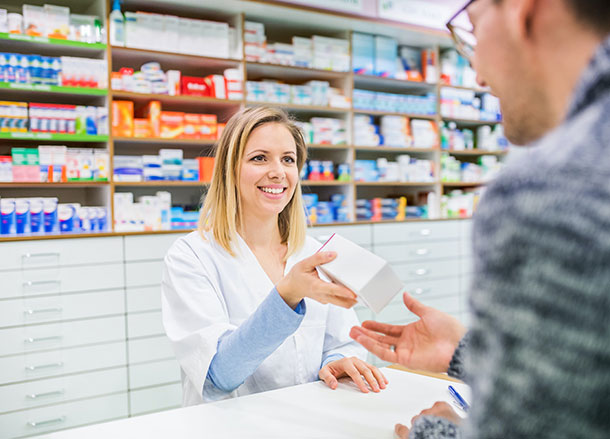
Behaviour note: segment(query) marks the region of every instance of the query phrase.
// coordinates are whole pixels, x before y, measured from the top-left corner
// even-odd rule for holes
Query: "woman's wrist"
[[[293,293],[293,289],[288,278],[285,277],[281,280],[280,280],[276,286],[276,289],[281,298],[285,301],[286,304],[294,310],[303,298]]]

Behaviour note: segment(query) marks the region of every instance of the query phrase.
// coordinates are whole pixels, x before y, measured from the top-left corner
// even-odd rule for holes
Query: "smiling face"
[[[299,172],[297,164],[297,150],[294,138],[288,129],[280,123],[271,122],[260,126],[252,131],[245,146],[239,178],[239,200],[244,218],[253,215],[261,218],[278,216],[291,200],[299,180]]]

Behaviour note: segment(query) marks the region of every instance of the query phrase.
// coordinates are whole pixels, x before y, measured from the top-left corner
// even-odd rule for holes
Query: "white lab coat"
[[[274,286],[243,239],[239,236],[235,246],[237,257],[232,257],[214,240],[211,234],[206,234],[207,240],[203,240],[196,231],[176,241],[166,255],[162,286],[162,310],[164,327],[181,368],[184,406],[275,389],[317,380],[322,359],[334,353],[366,359],[366,350],[349,338],[350,327],[359,324],[355,312],[331,305],[324,305],[306,298],[306,314],[299,328],[248,377],[244,383],[231,393],[226,393],[214,388],[206,377],[210,363],[216,352],[218,340],[226,331],[235,329],[251,315],[268,295]],[[303,249],[289,258],[286,264],[285,275],[299,261],[315,252],[321,245],[309,236]]]

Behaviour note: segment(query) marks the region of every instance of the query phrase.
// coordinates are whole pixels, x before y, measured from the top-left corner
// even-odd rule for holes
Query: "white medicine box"
[[[404,290],[404,286],[389,264],[385,260],[337,234],[333,234],[318,251],[332,251],[337,253],[336,259],[317,268],[334,282],[345,286],[357,294],[359,301],[376,313],[380,312],[392,299],[396,295]]]

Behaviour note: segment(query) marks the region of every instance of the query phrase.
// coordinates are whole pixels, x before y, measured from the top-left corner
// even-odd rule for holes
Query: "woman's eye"
[[[264,155],[258,155],[256,156],[251,158],[252,161],[259,161],[259,162],[264,160],[265,159]]]
[[[291,163],[289,164],[295,163],[295,161],[293,157],[289,156],[288,156],[284,158],[284,161],[287,163]]]

